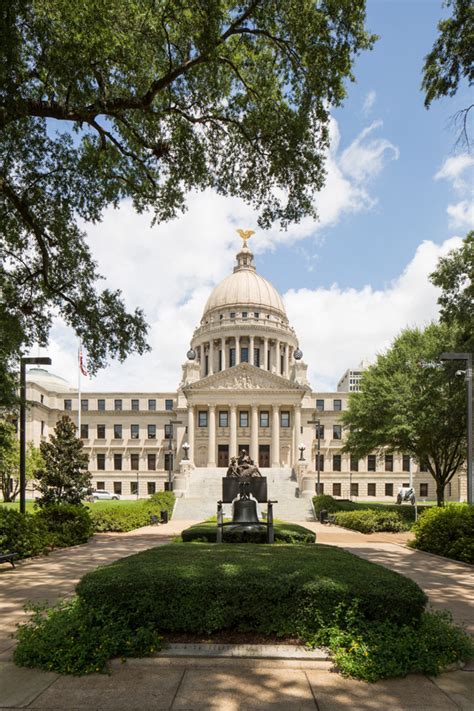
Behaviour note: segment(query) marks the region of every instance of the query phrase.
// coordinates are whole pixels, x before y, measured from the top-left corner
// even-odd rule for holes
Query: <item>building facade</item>
[[[180,384],[175,392],[83,392],[79,402],[78,391],[62,379],[40,368],[33,368],[28,372],[27,397],[30,402],[27,419],[27,438],[37,444],[50,434],[58,418],[66,412],[77,422],[80,414],[80,434],[89,457],[94,487],[119,494],[126,498],[144,497],[169,486],[172,479],[178,495],[185,496],[195,468],[227,468],[230,458],[245,448],[260,467],[294,472],[295,486],[305,495],[314,494],[318,442],[316,421],[319,421],[320,481],[324,492],[341,498],[394,499],[399,486],[413,480],[419,499],[435,499],[434,479],[402,454],[371,455],[360,461],[341,451],[343,434],[340,418],[354,385],[349,371],[343,376],[336,392],[314,393],[307,379],[307,370],[295,331],[289,323],[281,297],[273,286],[256,271],[253,255],[245,243],[237,254],[234,271],[214,289],[205,306],[202,318],[192,337]],[[447,492],[447,497],[456,500],[465,497],[463,478],[456,477]]]

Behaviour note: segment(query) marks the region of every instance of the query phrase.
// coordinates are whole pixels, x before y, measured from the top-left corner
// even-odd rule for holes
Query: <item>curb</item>
[[[269,659],[318,661],[332,661],[329,652],[321,648],[309,649],[301,645],[276,645],[254,644],[228,644],[206,643],[173,643],[154,655],[156,657],[175,657],[238,658]]]

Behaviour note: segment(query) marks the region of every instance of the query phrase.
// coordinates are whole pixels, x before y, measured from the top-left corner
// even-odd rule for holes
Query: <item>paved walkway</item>
[[[99,534],[87,545],[55,552],[48,557],[22,561],[15,570],[2,565],[0,573],[0,710],[23,708],[73,711],[77,709],[136,709],[142,711],[154,709],[218,709],[224,711],[255,709],[317,709],[321,711],[448,711],[456,709],[474,711],[474,663],[461,671],[446,673],[435,679],[414,675],[404,679],[391,679],[373,685],[346,679],[331,671],[331,664],[323,661],[259,659],[165,657],[112,662],[110,675],[92,675],[85,677],[61,677],[55,674],[15,667],[11,661],[12,641],[9,636],[16,623],[26,618],[22,608],[26,600],[55,600],[73,593],[76,582],[88,571],[122,557],[167,542],[191,522],[173,521],[165,526],[147,527],[125,534]],[[473,629],[474,619],[473,568],[404,548],[406,535],[379,534],[367,536],[332,526],[326,527],[316,523],[305,524],[317,531],[318,542],[340,546],[360,556],[379,563],[412,577],[424,588],[435,607],[449,607],[456,619]]]

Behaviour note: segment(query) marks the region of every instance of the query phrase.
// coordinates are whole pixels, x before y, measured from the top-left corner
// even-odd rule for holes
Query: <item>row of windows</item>
[[[131,399],[130,404],[130,409],[133,411],[140,411],[140,399]],[[97,411],[106,411],[106,399],[97,399]],[[122,399],[114,399],[114,411],[122,411],[124,408]],[[157,403],[156,399],[148,399],[148,411],[157,411]],[[89,410],[89,399],[81,399],[81,411],[86,412]],[[72,411],[72,399],[64,399],[64,411]],[[169,411],[173,410],[173,399],[165,399],[165,410]]]
[[[316,402],[316,411],[321,412],[325,411],[325,400],[323,399],[317,399]],[[340,399],[334,399],[333,402],[333,411],[341,411],[342,409],[342,400]]]
[[[113,424],[113,439],[123,439],[123,428],[122,424]],[[98,424],[96,427],[96,439],[106,439],[106,424]],[[146,428],[147,436],[148,439],[156,439],[157,433],[157,426],[154,424],[148,424]],[[130,439],[140,439],[140,425],[136,424],[132,424],[130,427]],[[88,424],[81,424],[81,439],[89,439],[90,428]],[[164,424],[164,439],[172,439],[172,424]]]
[[[156,471],[157,467],[157,456],[154,452],[147,455],[147,471]],[[124,457],[121,453],[117,453],[113,455],[114,471],[120,471],[123,469]],[[139,454],[133,453],[130,456],[130,471],[139,471],[140,459]],[[103,453],[97,453],[96,458],[97,466],[97,470],[102,471],[106,470],[106,455]],[[164,469],[166,470],[173,466],[172,454],[168,453],[165,453],[164,460]]]
[[[123,492],[122,482],[118,481],[119,482],[113,482],[113,490],[114,494],[121,495]],[[156,482],[147,482],[147,494],[152,495],[156,493]],[[138,482],[133,480],[130,484],[130,495],[138,495]],[[96,489],[101,491],[105,491],[105,482],[97,482]]]
[[[385,454],[385,471],[390,472],[394,472],[394,458],[393,454]],[[342,461],[341,454],[334,454],[332,457],[332,471],[341,471],[341,467]],[[372,454],[367,456],[367,467],[366,471],[376,471],[377,458],[375,454]],[[357,472],[359,471],[359,460],[355,456],[351,455],[350,460],[350,471]],[[410,472],[410,459],[409,455],[402,455],[402,471],[406,472]],[[324,454],[319,454],[319,470],[324,472]],[[426,472],[427,470],[426,464],[421,463],[420,468],[420,472]],[[316,468],[318,465],[318,455],[316,455]]]
[[[229,415],[228,411],[219,411],[218,416],[218,426],[221,428],[225,428],[229,427]],[[269,411],[260,411],[259,416],[259,422],[260,428],[269,428],[270,424],[270,415]],[[250,426],[249,422],[249,411],[239,411],[239,427],[243,428],[247,428]],[[290,411],[280,411],[280,426],[283,428],[290,428]],[[198,427],[208,427],[208,411],[198,411]]]
[[[333,425],[333,429],[332,436],[333,439],[342,439],[342,425]],[[325,425],[321,424],[316,427],[316,437],[318,434],[320,439],[324,439],[325,435]]]
[[[366,495],[372,497],[377,496],[377,483],[367,483]],[[394,496],[394,483],[385,483],[383,491],[385,496],[390,497]],[[342,494],[342,487],[341,483],[334,482],[332,485],[332,495],[339,498]],[[361,487],[358,483],[351,483],[350,488],[350,492],[351,496],[357,497],[360,495]],[[420,483],[419,488],[419,497],[428,497],[428,483]],[[320,494],[324,494],[324,483],[320,483],[319,488]],[[449,487],[449,495],[451,495],[451,490]],[[408,483],[402,485],[408,487]],[[379,490],[379,496],[380,494],[380,488]]]

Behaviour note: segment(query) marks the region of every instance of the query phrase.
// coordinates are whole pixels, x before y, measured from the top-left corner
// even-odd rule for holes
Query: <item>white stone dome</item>
[[[43,368],[35,367],[28,370],[26,374],[26,379],[31,382],[34,382],[42,386],[46,389],[63,391],[64,390],[75,390],[63,377],[54,374]]]
[[[203,318],[211,312],[224,309],[235,308],[253,309],[264,312],[268,311],[287,320],[285,309],[280,295],[270,282],[256,272],[255,267],[252,262],[253,256],[247,248],[243,248],[237,256],[237,264],[232,274],[228,276],[214,288],[205,305]]]

